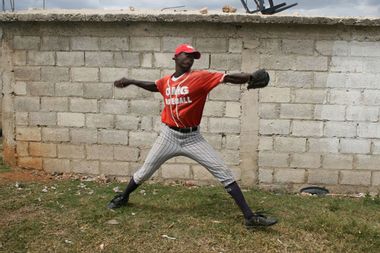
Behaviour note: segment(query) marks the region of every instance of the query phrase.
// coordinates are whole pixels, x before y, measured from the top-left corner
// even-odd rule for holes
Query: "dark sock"
[[[122,194],[124,197],[128,197],[130,193],[131,193],[137,188],[138,188],[139,185],[135,183],[134,179],[132,178],[134,177],[132,177],[129,183],[126,188]]]
[[[246,202],[242,192],[239,186],[236,182],[234,182],[225,187],[225,188],[227,191],[232,197],[241,210],[245,218],[248,219],[252,217],[253,216],[253,212],[252,211]]]

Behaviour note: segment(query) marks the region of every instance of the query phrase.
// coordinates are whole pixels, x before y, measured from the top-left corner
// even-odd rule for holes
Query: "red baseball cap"
[[[194,58],[197,59],[199,59],[201,56],[200,52],[195,49],[195,48],[190,45],[186,44],[181,44],[176,48],[175,52],[175,56],[176,56],[183,52],[188,53],[194,54]]]

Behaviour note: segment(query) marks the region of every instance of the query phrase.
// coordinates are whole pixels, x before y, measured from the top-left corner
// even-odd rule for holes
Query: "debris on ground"
[[[49,192],[48,191],[48,187],[46,186],[45,186],[44,187],[41,191],[45,193]]]
[[[176,238],[175,237],[171,237],[165,234],[161,236],[163,237],[161,238],[165,238],[171,240],[176,240]]]
[[[223,5],[222,11],[225,13],[234,13],[238,10],[234,7],[229,5],[225,5],[224,7]]]
[[[65,242],[67,244],[74,244],[72,241],[65,239],[64,243]]]
[[[103,242],[102,244],[100,244],[99,248],[101,249],[99,250],[104,250],[105,246],[105,244]]]
[[[110,220],[105,223],[111,225],[116,225],[120,224],[117,220],[113,219]]]
[[[118,187],[120,186],[117,186],[113,188],[113,191],[116,193],[120,193],[123,191]]]
[[[207,14],[208,12],[208,8],[206,7],[203,8],[198,11],[202,14]]]
[[[145,196],[146,195],[146,191],[144,190],[140,190],[140,194],[144,195]]]

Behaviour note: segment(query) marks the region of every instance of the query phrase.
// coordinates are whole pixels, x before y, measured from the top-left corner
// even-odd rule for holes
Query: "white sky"
[[[120,9],[132,6],[136,8],[153,9],[159,9],[169,7],[185,5],[187,9],[199,9],[207,6],[209,10],[220,10],[225,5],[230,5],[239,9],[239,13],[244,11],[240,0],[193,0],[189,1],[183,0],[46,0],[46,8],[59,8],[74,9],[89,8],[94,9],[98,8],[111,9]],[[296,13],[300,14],[318,16],[365,16],[380,17],[380,0],[274,0],[275,4],[286,2],[289,4],[297,2],[298,6],[292,8],[285,12],[292,14]],[[42,7],[43,0],[15,0],[16,9],[27,9],[33,7]],[[249,5],[253,7],[254,0],[247,0]],[[9,0],[5,0],[7,9],[9,9]]]

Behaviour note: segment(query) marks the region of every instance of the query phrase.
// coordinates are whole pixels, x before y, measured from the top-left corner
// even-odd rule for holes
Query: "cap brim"
[[[200,59],[201,55],[199,51],[187,51],[189,52],[184,51],[185,53],[192,54],[194,55],[194,59]]]

